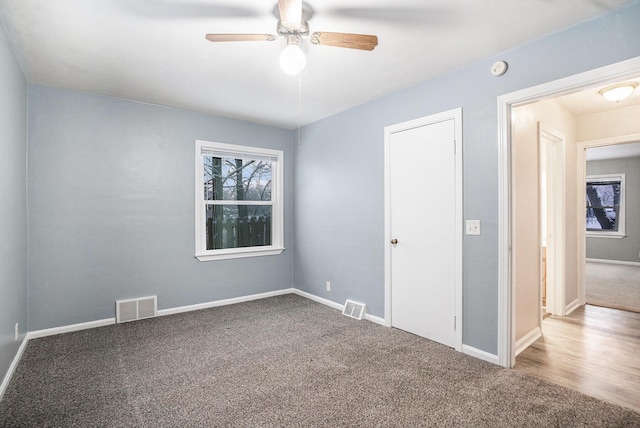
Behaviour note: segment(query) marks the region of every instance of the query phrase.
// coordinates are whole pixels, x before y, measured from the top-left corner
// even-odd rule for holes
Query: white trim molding
[[[367,313],[365,316],[365,319],[376,324],[378,324],[382,326],[387,327],[386,320],[383,318],[372,315]]]
[[[499,268],[498,305],[499,309],[498,320],[498,359],[501,366],[512,367],[515,362],[515,348],[514,325],[515,321],[514,294],[511,276],[512,271],[511,190],[511,118],[512,108],[540,100],[606,84],[610,82],[635,77],[640,71],[640,56],[613,64],[514,92],[497,97],[499,164],[498,174],[499,180],[498,187],[499,191],[498,264]],[[584,296],[584,290],[580,289],[583,278],[578,272],[578,294]],[[584,251],[584,244],[578,243],[578,257],[580,257],[580,251]],[[583,211],[579,208],[580,218]],[[580,159],[578,159],[578,168],[580,168]],[[579,258],[578,269],[581,270]],[[578,219],[578,227],[580,227],[580,219]],[[581,225],[584,229],[584,219]]]
[[[8,369],[0,386],[0,401],[1,401],[14,373],[23,354],[28,344],[29,340],[28,335],[25,335],[19,348],[11,364]]]
[[[337,310],[341,311],[344,309],[344,305],[312,294],[298,289],[294,288],[292,292],[300,296],[316,302],[330,307]]]
[[[274,291],[238,297],[219,300],[184,306],[158,310],[158,316],[164,316],[187,312],[234,304],[283,295],[292,293],[294,288],[288,288]]]
[[[636,266],[640,266],[640,262],[613,260],[601,259],[587,258],[586,260],[587,262],[598,263],[608,264],[621,265]]]
[[[581,306],[580,299],[578,298],[576,298],[566,306],[565,311],[565,315],[569,315],[570,314],[576,309]]]
[[[547,170],[547,238],[547,267],[550,279],[547,283],[547,311],[555,315],[565,316],[565,295],[566,283],[565,279],[566,241],[566,171],[566,158],[565,154],[566,138],[564,134],[544,124],[539,122],[538,126],[539,136],[539,145],[546,144],[548,156],[546,160]],[[542,297],[540,294],[539,317],[539,326],[542,322]],[[542,275],[542,263],[540,267]]]
[[[541,337],[542,337],[542,333],[541,328],[538,326],[532,330],[524,336],[517,341],[515,345],[515,352],[516,356],[518,355]]]
[[[462,352],[467,355],[477,358],[490,363],[498,365],[498,356],[476,348],[468,345],[462,344]]]
[[[28,339],[34,339],[71,332],[101,327],[115,324],[115,317],[113,318],[109,318],[81,323],[51,328],[32,331],[28,332],[27,335]]]

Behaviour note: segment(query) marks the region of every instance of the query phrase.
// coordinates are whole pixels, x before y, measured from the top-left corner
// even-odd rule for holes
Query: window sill
[[[586,237],[589,238],[613,238],[618,239],[626,237],[626,234],[622,233],[618,233],[596,232],[586,232]]]
[[[218,253],[196,254],[195,257],[200,261],[209,261],[231,259],[254,257],[262,256],[279,255],[284,251],[285,247],[276,247],[271,246],[267,247],[245,248],[227,250],[221,251]]]

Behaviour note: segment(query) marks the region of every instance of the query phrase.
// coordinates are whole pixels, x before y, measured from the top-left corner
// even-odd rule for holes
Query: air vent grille
[[[157,295],[133,299],[119,300],[116,301],[116,322],[120,323],[138,320],[157,316]]]
[[[346,300],[346,302],[342,314],[356,319],[360,320],[364,317],[365,313],[365,304],[356,302],[351,300]]]

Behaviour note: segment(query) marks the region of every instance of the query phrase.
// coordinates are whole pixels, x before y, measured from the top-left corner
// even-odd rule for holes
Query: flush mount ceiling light
[[[638,85],[639,84],[632,82],[627,82],[614,85],[603,89],[598,92],[606,99],[610,101],[618,102],[628,98]]]

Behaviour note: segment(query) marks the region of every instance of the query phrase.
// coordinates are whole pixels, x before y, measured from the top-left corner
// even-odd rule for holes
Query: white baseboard
[[[7,388],[20,360],[27,345],[29,340],[28,335],[25,335],[19,348],[7,372],[6,373],[2,382],[0,385],[0,401],[1,401]]]
[[[471,346],[462,344],[462,352],[473,357],[486,361],[493,364],[498,365],[498,356],[493,354],[483,351]]]
[[[537,326],[523,337],[516,342],[515,347],[515,355],[518,355],[532,344],[542,336],[541,328]]]
[[[158,310],[158,316],[162,316],[226,305],[243,302],[292,293],[292,289],[284,289],[271,292],[257,294],[235,298],[226,299],[187,306]],[[39,330],[28,332],[27,335],[28,339],[32,339],[65,333],[100,327],[115,324],[115,317],[76,324]]]
[[[365,318],[369,321],[386,327],[390,327],[390,326],[386,321],[384,318],[381,318],[370,314],[366,314]]]
[[[329,300],[312,294],[298,289],[292,289],[293,293],[306,298],[314,301],[341,311],[344,309],[344,305]]]
[[[344,305],[312,294],[298,289],[293,289],[293,293],[301,296],[313,301],[317,302],[335,309],[341,311],[344,309]],[[387,327],[389,326],[385,319],[369,314],[365,314],[365,319],[371,322]]]
[[[225,299],[197,304],[166,309],[158,310],[158,316],[163,316],[187,312],[204,309],[228,305],[240,303],[272,297],[293,293],[295,289],[291,288],[274,291],[233,298]]]
[[[574,301],[568,304],[565,308],[565,316],[570,314],[576,309],[581,306],[579,299],[575,299]]]
[[[588,262],[599,263],[614,264],[619,265],[640,266],[640,262],[625,261],[613,260],[599,259],[587,258],[586,261]]]
[[[106,326],[115,324],[115,317],[105,319],[86,322],[64,326],[32,331],[28,332],[27,335],[28,339],[32,339],[50,336],[59,334]]]

